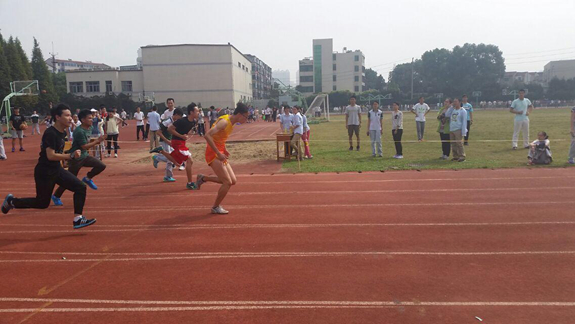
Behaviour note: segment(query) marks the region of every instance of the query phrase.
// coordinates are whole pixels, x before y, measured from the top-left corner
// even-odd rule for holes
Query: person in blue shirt
[[[452,152],[453,157],[452,161],[464,162],[466,158],[463,145],[463,139],[467,133],[467,111],[461,107],[461,101],[456,97],[453,101],[453,106],[449,108],[445,116],[445,117],[450,119],[450,136]]]
[[[473,106],[469,103],[468,102],[468,96],[463,94],[462,99],[462,108],[466,109],[467,115],[467,123],[466,121],[467,127],[467,133],[464,139],[464,145],[468,146],[468,141],[470,133],[470,128],[473,123]]]
[[[519,92],[519,98],[514,100],[511,105],[510,109],[510,113],[515,114],[514,125],[514,129],[512,141],[512,148],[513,150],[517,149],[518,137],[520,132],[522,132],[523,138],[523,146],[526,150],[530,148],[529,141],[529,119],[528,117],[532,110],[533,106],[530,100],[525,97],[525,90],[521,89]]]

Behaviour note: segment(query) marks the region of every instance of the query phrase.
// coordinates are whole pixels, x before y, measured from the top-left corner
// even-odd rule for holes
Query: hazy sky
[[[138,47],[151,44],[205,43],[231,43],[245,54],[254,54],[274,69],[289,69],[294,80],[300,58],[312,55],[312,38],[334,38],[334,50],[341,51],[343,47],[362,50],[366,58],[366,68],[370,67],[387,77],[394,64],[411,61],[411,57],[420,57],[425,51],[439,47],[451,48],[466,43],[488,43],[498,45],[506,60],[507,71],[542,71],[545,64],[550,60],[575,58],[575,0],[464,0],[338,1],[290,0],[278,1],[266,0],[223,1],[213,0],[191,1],[169,0],[103,0],[97,1],[75,0],[0,0],[0,29],[5,38],[11,35],[19,38],[30,56],[34,36],[39,40],[45,59],[52,50],[51,42],[60,59],[89,60],[114,66],[135,64]]]

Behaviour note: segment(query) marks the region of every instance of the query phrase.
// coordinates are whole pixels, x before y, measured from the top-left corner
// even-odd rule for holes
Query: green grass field
[[[361,143],[360,151],[347,151],[349,147],[344,115],[333,117],[330,123],[311,125],[311,137],[310,148],[314,159],[301,161],[301,172],[371,171],[397,169],[423,169],[504,168],[527,167],[527,150],[522,149],[522,134],[519,138],[519,150],[513,151],[511,142],[514,116],[506,110],[474,111],[474,123],[471,128],[470,145],[464,147],[468,159],[462,163],[439,160],[442,153],[437,130],[437,112],[431,111],[426,118],[425,142],[417,142],[414,114],[404,112],[403,153],[405,159],[399,160],[391,158],[396,153],[391,136],[391,120],[389,111],[384,114],[383,150],[384,158],[375,158],[371,156],[371,148],[366,126],[367,122],[366,115],[362,114]],[[568,167],[567,160],[571,138],[570,133],[570,109],[535,109],[530,116],[530,142],[536,139],[536,134],[543,129],[549,135],[554,161],[549,167]],[[298,172],[297,160],[283,163],[284,170],[291,172]]]

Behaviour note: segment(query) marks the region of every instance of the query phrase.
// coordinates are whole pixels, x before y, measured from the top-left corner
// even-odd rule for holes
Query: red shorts
[[[191,158],[191,154],[185,144],[185,141],[181,140],[172,140],[171,143],[173,150],[170,154],[176,161],[178,164],[182,164],[183,162],[187,161],[190,156]]]

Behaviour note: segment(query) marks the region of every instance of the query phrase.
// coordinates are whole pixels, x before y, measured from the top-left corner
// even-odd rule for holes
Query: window
[[[337,60],[336,59],[336,54],[333,54],[333,61]]]
[[[99,81],[87,81],[86,84],[86,89],[88,93],[92,92],[100,92],[100,85]]]
[[[356,62],[359,61],[359,55],[355,55],[354,59]]]
[[[336,71],[337,67],[336,68],[336,64],[333,64],[333,71]]]
[[[300,65],[300,72],[308,72],[313,71],[313,65]]]
[[[300,78],[300,82],[313,82],[313,76],[301,76]]]
[[[132,85],[132,81],[121,81],[122,88],[122,92],[132,92],[133,90]]]
[[[359,92],[359,86],[355,86],[354,89],[355,92]]]
[[[242,65],[242,69],[245,70],[245,65]]]
[[[337,89],[336,85],[333,85],[333,91],[337,91]]]
[[[337,80],[336,75],[333,75],[333,82],[336,82]]]
[[[241,68],[242,66],[240,62],[238,62],[238,67]]]
[[[83,91],[83,82],[71,82],[69,83],[70,93],[82,93]]]
[[[355,66],[354,69],[355,72],[359,72],[359,66]]]
[[[106,92],[108,93],[113,91],[112,86],[112,81],[105,81],[106,88]]]
[[[304,93],[310,93],[314,91],[313,86],[309,86],[303,87],[304,86],[300,87],[300,91]]]
[[[359,76],[355,76],[354,79],[355,82],[359,82]]]

